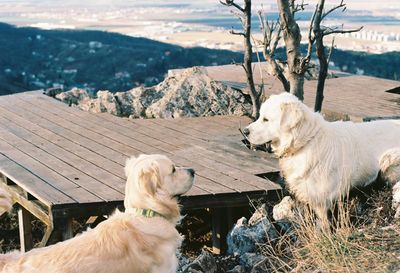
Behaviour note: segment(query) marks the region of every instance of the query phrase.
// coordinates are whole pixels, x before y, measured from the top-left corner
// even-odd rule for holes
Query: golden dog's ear
[[[281,109],[281,113],[280,128],[285,131],[289,131],[295,127],[303,120],[304,116],[304,112],[301,106],[300,102],[292,102],[288,103],[283,103],[280,105]]]
[[[154,165],[151,166],[151,167],[141,170],[139,174],[139,179],[138,183],[141,191],[146,194],[151,195],[149,196],[154,196],[157,190],[161,183],[160,173],[158,167]]]

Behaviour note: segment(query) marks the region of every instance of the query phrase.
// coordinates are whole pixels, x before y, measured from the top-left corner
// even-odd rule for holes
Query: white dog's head
[[[157,154],[151,155],[145,155],[143,154],[136,158],[132,157],[127,160],[125,168],[125,172],[127,179],[124,204],[126,209],[132,208],[151,209],[167,218],[174,220],[179,216],[179,209],[176,197],[185,193],[192,187],[194,179],[194,170],[190,168],[178,167],[166,156]]]
[[[307,130],[310,134],[314,129],[316,124],[313,113],[295,96],[288,93],[283,93],[278,95],[273,95],[261,105],[259,118],[244,129],[244,133],[251,143],[257,145],[267,144],[271,145],[272,151],[278,155],[282,155],[288,152],[288,149],[293,149],[298,140],[305,141]]]

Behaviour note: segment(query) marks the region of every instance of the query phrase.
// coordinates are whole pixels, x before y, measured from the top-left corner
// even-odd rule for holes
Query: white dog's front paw
[[[399,181],[393,186],[392,191],[393,196],[392,203],[392,209],[396,211],[394,218],[400,218],[400,181]]]

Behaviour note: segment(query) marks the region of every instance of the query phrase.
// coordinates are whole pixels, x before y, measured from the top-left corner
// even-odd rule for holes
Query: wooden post
[[[54,227],[49,238],[47,242],[47,245],[51,245],[61,241],[64,241],[69,239],[73,237],[72,226],[72,218],[67,218],[65,219],[54,219],[53,221],[53,225]]]
[[[212,235],[213,253],[216,254],[223,254],[226,250],[227,246],[226,242],[226,238],[229,230],[229,215],[231,215],[228,208],[213,208],[212,210],[211,208],[212,222]]]
[[[20,240],[21,252],[26,252],[32,249],[33,247],[32,231],[32,227],[31,223],[32,219],[31,214],[25,208],[21,207],[20,207],[18,211],[19,231]]]

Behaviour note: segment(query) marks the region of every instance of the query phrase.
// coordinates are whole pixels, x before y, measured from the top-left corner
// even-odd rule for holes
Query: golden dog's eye
[[[172,173],[175,173],[176,171],[175,165],[174,167],[173,165]]]
[[[268,119],[264,117],[263,120],[263,122],[268,122]]]

